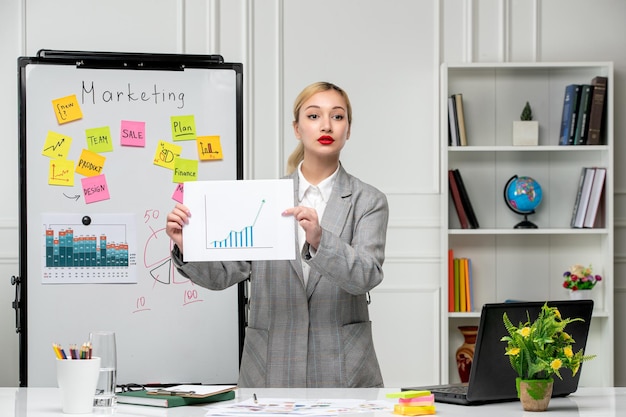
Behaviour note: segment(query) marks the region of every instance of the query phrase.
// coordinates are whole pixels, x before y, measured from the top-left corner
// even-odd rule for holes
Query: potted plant
[[[513,145],[530,146],[538,146],[538,134],[539,130],[538,121],[533,120],[532,110],[528,101],[527,101],[520,116],[520,121],[513,121]]]
[[[569,290],[570,299],[590,299],[590,290],[594,288],[597,283],[603,279],[599,274],[593,274],[592,266],[585,267],[580,264],[573,264],[569,270],[564,272],[563,277],[563,287]]]
[[[596,355],[584,355],[583,350],[574,353],[573,345],[575,341],[564,329],[570,322],[585,321],[581,318],[562,318],[557,307],[549,307],[546,302],[542,308],[536,320],[532,322],[527,312],[527,321],[514,326],[505,312],[503,316],[504,325],[508,333],[500,340],[508,343],[504,354],[509,356],[511,365],[518,375],[516,379],[516,385],[519,398],[525,411],[545,411],[551,398],[554,374],[562,380],[560,370],[564,368],[571,369],[573,376],[577,373],[582,362],[592,359]]]

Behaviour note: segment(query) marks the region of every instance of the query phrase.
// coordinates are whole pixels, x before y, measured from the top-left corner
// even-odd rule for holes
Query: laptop
[[[474,354],[468,383],[433,386],[403,387],[402,390],[428,390],[433,393],[436,402],[464,405],[475,405],[496,402],[514,401],[518,399],[515,385],[516,373],[511,366],[509,358],[505,354],[506,343],[499,340],[508,333],[503,325],[503,314],[506,313],[514,325],[527,320],[527,310],[532,321],[537,317],[545,302],[512,302],[485,304],[482,308]],[[548,305],[558,308],[563,318],[579,317],[585,320],[568,324],[565,329],[575,340],[573,347],[575,352],[586,347],[593,308],[593,300],[564,300],[562,301],[548,301]],[[578,372],[574,377],[569,369],[561,369],[562,380],[554,376],[553,397],[564,397],[576,391],[582,370],[582,363]]]

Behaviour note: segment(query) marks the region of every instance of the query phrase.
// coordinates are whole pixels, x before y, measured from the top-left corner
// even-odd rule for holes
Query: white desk
[[[566,398],[552,399],[545,417],[577,416],[584,417],[612,417],[626,415],[626,387],[620,388],[580,388],[577,392]],[[60,395],[58,388],[0,388],[0,417],[41,417],[70,416],[61,412]],[[254,392],[260,397],[310,399],[348,398],[368,400],[384,400],[386,393],[399,391],[399,389],[387,388],[379,389],[238,389],[235,402],[251,398]],[[518,402],[467,407],[436,403],[436,415],[447,417],[461,416],[466,417],[495,417],[510,416],[539,417],[538,413],[525,413]],[[203,406],[164,408],[128,405],[119,404],[115,410],[114,415],[120,417],[148,417],[155,416],[178,417],[194,417],[203,416],[207,413]],[[357,414],[362,417],[396,416],[390,412],[378,412]],[[396,400],[388,400],[393,404]]]

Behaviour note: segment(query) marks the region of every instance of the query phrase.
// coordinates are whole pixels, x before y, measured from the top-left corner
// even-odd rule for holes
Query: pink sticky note
[[[109,199],[110,197],[105,175],[101,173],[101,175],[90,177],[86,177],[81,179],[85,201],[87,204],[91,203]]]
[[[145,140],[146,136],[145,131],[145,122],[121,120],[120,138],[121,146],[145,147]]]
[[[183,203],[184,183],[181,183],[177,184],[176,188],[172,196],[172,199],[180,203]]]

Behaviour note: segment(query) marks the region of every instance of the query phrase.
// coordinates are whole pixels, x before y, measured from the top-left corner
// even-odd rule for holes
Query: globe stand
[[[537,229],[538,227],[537,225],[528,220],[528,218],[527,214],[524,214],[524,220],[520,222],[513,227],[516,229]],[[530,214],[534,214],[534,210],[532,213],[527,213]]]
[[[534,207],[527,207],[523,210],[519,209],[516,204],[510,201],[508,193],[509,187],[518,186],[513,182],[523,181],[523,185],[519,186],[521,190],[520,194],[530,199],[531,201],[536,200],[535,207],[541,202],[542,197],[542,193],[540,185],[530,177],[518,177],[517,175],[513,175],[507,182],[504,188],[504,199],[507,206],[510,210],[517,214],[524,216],[524,220],[518,223],[514,227],[514,229],[536,229],[539,227],[528,219],[528,215],[535,213]],[[528,184],[532,182],[535,184],[530,185]],[[516,189],[514,193],[518,193]]]

